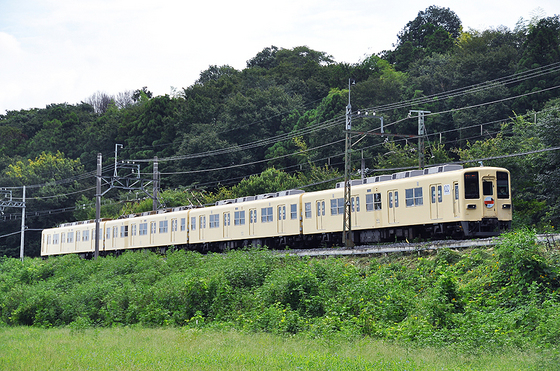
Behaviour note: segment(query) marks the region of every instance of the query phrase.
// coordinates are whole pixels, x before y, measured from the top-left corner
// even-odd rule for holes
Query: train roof
[[[444,164],[446,165],[435,166],[422,169],[404,171],[386,175],[382,175],[360,179],[352,180],[351,183],[352,186],[381,182],[390,180],[410,178],[413,177],[452,171],[462,170],[464,166],[457,164]],[[336,188],[343,188],[345,183],[344,182],[340,182],[336,184]]]

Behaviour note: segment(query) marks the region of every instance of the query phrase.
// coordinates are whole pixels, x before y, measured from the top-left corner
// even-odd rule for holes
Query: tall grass
[[[485,353],[474,355],[459,355],[453,349],[441,348],[412,349],[369,338],[350,341],[338,338],[327,341],[314,340],[304,337],[285,337],[263,333],[251,334],[229,331],[203,330],[183,328],[164,328],[154,329],[122,327],[106,329],[91,329],[73,330],[65,328],[47,330],[35,328],[19,327],[0,329],[0,369],[5,370],[126,370],[130,371],[163,370],[509,370],[558,370],[558,364],[549,353],[537,352],[523,352],[514,349],[497,353]]]

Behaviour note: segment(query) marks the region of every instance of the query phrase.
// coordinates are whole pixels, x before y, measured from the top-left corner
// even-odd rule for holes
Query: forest
[[[469,166],[490,165],[507,167],[512,173],[514,226],[529,226],[552,231],[560,222],[560,190],[555,186],[560,178],[560,16],[520,19],[513,30],[503,26],[484,30],[464,29],[458,15],[450,9],[431,5],[403,27],[393,48],[369,55],[354,64],[337,62],[326,52],[303,46],[287,49],[271,45],[256,53],[241,71],[226,65],[210,65],[192,85],[163,96],[154,96],[147,86],[113,96],[99,91],[77,104],[60,103],[27,110],[8,111],[0,115],[0,201],[21,200],[26,187],[26,256],[39,256],[40,230],[64,222],[94,218],[97,154],[102,153],[103,176],[145,183],[144,190],[112,189],[102,196],[102,217],[113,217],[152,209],[154,163],[157,158],[160,207],[211,204],[217,200],[295,188],[313,190],[334,186],[344,172],[346,106],[351,102],[352,130],[373,135],[352,134],[352,176],[357,178],[419,167],[418,111],[425,111],[426,136],[423,154],[426,166],[454,162]],[[5,207],[0,217],[0,256],[19,257],[21,209]],[[385,136],[379,131],[382,116]]]

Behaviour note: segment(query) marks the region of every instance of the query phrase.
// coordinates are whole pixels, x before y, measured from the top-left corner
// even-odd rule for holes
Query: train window
[[[82,240],[85,241],[89,241],[89,230],[85,230],[83,233],[83,235]]]
[[[465,188],[465,198],[468,199],[478,199],[479,197],[479,177],[478,172],[469,172],[464,174]]]
[[[235,211],[234,214],[234,225],[244,225],[245,223],[245,212],[244,210],[242,211]]]
[[[423,205],[423,200],[422,187],[416,187],[418,188],[414,188],[414,202],[415,206],[418,206]]]
[[[111,237],[111,228],[107,228],[106,233],[106,238],[108,241]]]
[[[206,228],[206,217],[204,216],[200,216],[200,219],[199,228],[204,229]]]
[[[191,230],[196,230],[196,217],[191,217]]]
[[[132,236],[136,236],[137,232],[137,228],[136,224],[132,224],[134,225],[131,225],[131,234]]]
[[[74,233],[72,232],[68,232],[67,237],[67,242],[69,243],[73,243],[74,239]]]
[[[177,220],[175,219],[173,219],[171,225],[172,232],[176,232],[177,230]]]
[[[317,215],[320,216],[324,216],[325,214],[325,202],[323,201],[317,201]]]
[[[339,198],[337,199],[331,199],[331,215],[340,215],[344,214],[344,200],[343,198]]]
[[[59,242],[59,234],[54,234],[53,237],[53,244],[58,244]]]
[[[458,200],[459,198],[459,185],[457,184],[454,185],[455,189],[454,187],[455,193],[454,191],[455,195],[455,200]]]
[[[257,211],[255,209],[251,209],[250,212],[250,223],[256,223],[257,221]]]
[[[154,234],[156,234],[156,222],[151,222],[150,225],[151,232],[152,236]]]
[[[128,237],[128,226],[121,226],[120,236],[121,238]],[[160,225],[160,228],[161,230],[161,226]],[[161,222],[159,223],[161,224]]]
[[[405,198],[406,206],[409,207],[415,206],[419,206],[423,205],[423,194],[422,187],[417,187],[415,188],[406,189],[405,192]]]
[[[209,228],[219,228],[219,214],[211,214],[209,218]]]
[[[498,171],[497,174],[497,197],[500,199],[509,198],[509,184],[508,173]]]
[[[413,206],[414,204],[414,198],[413,189],[411,188],[405,190],[405,198],[406,206],[409,207]]]
[[[353,196],[351,199],[352,207],[352,211],[353,213],[356,205],[356,211],[359,212],[360,210],[360,201],[359,197],[354,198]]]
[[[116,227],[113,227],[113,238],[117,238],[118,234],[118,227],[114,226]]]
[[[168,221],[166,220],[162,220],[164,221],[159,221],[159,233],[167,233],[168,231]]]
[[[305,218],[310,218],[312,217],[311,208],[311,203],[305,203]]]
[[[393,208],[393,192],[389,192],[388,196],[388,200],[389,208]]]
[[[47,235],[47,245],[50,245],[51,243],[51,235]]]
[[[439,185],[437,186],[437,199],[436,197],[436,186],[431,186],[431,200],[432,204],[435,203],[436,203],[436,198],[437,200],[437,202],[440,203],[442,202],[442,187],[443,186]]]
[[[376,210],[380,210],[382,209],[381,194],[382,193],[375,193],[374,196],[374,209]]]
[[[261,208],[261,222],[265,223],[268,222],[272,222],[273,220],[273,208],[271,207],[264,207],[266,208]]]
[[[372,211],[374,206],[373,205],[373,194],[366,194],[366,211]]]
[[[230,226],[230,213],[224,213],[223,216],[224,216],[223,221],[224,222],[224,226]]]
[[[395,191],[394,196],[394,201],[395,207],[399,207],[399,202],[398,191]]]
[[[181,218],[180,223],[180,229],[181,231],[185,231],[186,229],[186,218]]]
[[[66,242],[66,235],[65,233],[61,233],[61,242],[62,244]]]
[[[493,185],[491,181],[483,181],[483,195],[488,196],[494,195],[493,194]]]
[[[80,231],[77,231],[76,234],[76,242],[80,242],[81,234],[80,236]]]
[[[147,235],[148,233],[147,223],[140,223],[139,226],[139,235]]]
[[[297,204],[292,204],[290,205],[291,219],[297,219]]]

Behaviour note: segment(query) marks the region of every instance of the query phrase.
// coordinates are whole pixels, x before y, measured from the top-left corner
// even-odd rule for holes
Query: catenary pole
[[[21,231],[20,252],[20,260],[23,261],[24,255],[24,246],[25,226],[25,212],[26,208],[25,206],[26,190],[26,186],[23,186],[22,213]]]
[[[97,159],[97,163],[96,186],[96,208],[95,231],[95,247],[94,258],[97,259],[99,255],[100,231],[100,217],[101,195],[102,168],[102,154],[98,152]]]

